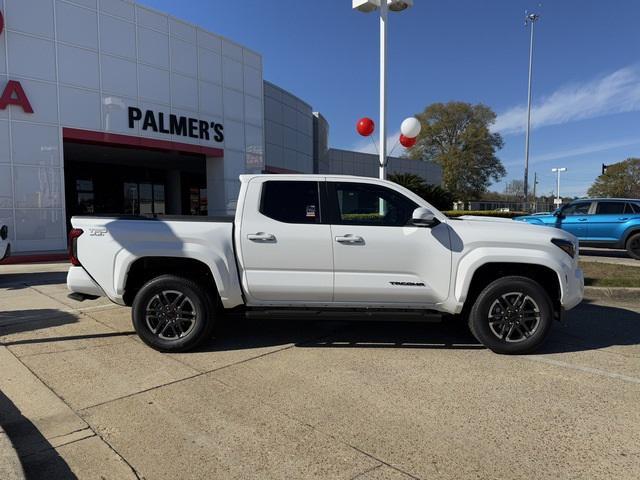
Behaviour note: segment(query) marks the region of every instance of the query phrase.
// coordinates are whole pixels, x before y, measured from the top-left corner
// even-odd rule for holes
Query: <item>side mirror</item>
[[[411,223],[416,226],[425,227],[432,227],[438,224],[439,222],[432,211],[430,209],[423,207],[419,207],[414,210],[412,217]]]

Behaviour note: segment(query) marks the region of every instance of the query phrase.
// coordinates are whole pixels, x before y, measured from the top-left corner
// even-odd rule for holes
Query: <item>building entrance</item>
[[[77,143],[64,141],[65,170],[65,189],[67,220],[76,215],[163,215],[168,214],[207,215],[206,163],[204,155],[196,155]]]

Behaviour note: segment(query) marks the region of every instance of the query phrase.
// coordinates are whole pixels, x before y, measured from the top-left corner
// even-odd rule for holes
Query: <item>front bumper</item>
[[[563,292],[561,301],[562,307],[566,310],[573,308],[582,302],[584,295],[584,277],[582,269],[576,266],[573,268],[565,271],[564,278]]]

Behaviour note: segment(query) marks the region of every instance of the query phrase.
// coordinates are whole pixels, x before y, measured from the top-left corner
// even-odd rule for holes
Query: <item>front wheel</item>
[[[214,304],[207,294],[192,280],[172,275],[162,275],[151,280],[144,285],[137,294],[132,305],[132,317],[134,328],[141,339],[148,345],[157,350],[164,352],[182,352],[192,349],[211,336],[215,311]]]
[[[630,237],[627,241],[626,248],[628,253],[631,257],[635,259],[640,260],[640,232],[632,235]]]
[[[536,282],[526,277],[511,276],[498,279],[489,284],[478,296],[469,314],[469,326],[474,336],[483,344],[494,352],[504,354],[519,354],[528,353],[539,347],[545,340],[551,329],[553,318],[553,313],[550,299],[548,293]]]

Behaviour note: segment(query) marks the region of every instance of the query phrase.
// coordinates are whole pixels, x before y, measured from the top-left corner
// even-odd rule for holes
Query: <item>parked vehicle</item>
[[[235,218],[213,218],[73,217],[70,238],[71,263],[67,281],[73,297],[106,296],[116,303],[132,307],[133,324],[141,339],[155,349],[170,352],[190,350],[210,335],[215,321],[227,311],[238,309],[257,316],[309,311],[324,315],[340,313],[346,318],[353,312],[418,314],[429,318],[446,314],[464,314],[476,339],[497,353],[520,353],[532,351],[541,344],[562,312],[579,304],[583,295],[583,276],[576,259],[577,239],[569,233],[501,220],[481,218],[449,219],[421,198],[395,183],[375,179],[343,176],[291,175],[243,175]]]
[[[0,262],[6,258],[10,255],[11,248],[8,236],[9,232],[7,225],[3,225],[0,221]]]
[[[640,260],[640,200],[634,199],[580,199],[563,206],[552,214],[544,216],[538,215],[521,216],[513,219],[533,224],[551,226],[562,229],[571,233],[578,237],[581,246],[602,247],[606,248],[625,249],[631,257]]]

